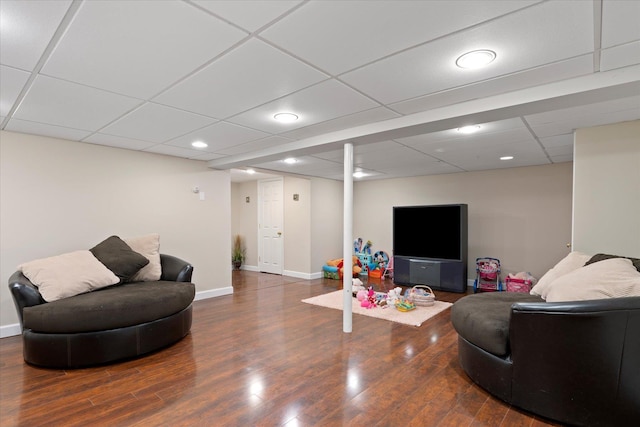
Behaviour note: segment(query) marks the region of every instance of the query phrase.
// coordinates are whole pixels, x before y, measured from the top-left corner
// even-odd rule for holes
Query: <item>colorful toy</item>
[[[371,246],[374,244],[369,240],[368,240],[362,249],[361,252],[366,254],[371,255]]]
[[[375,292],[374,292],[372,287],[369,287],[368,290],[367,294],[367,298],[361,300],[361,306],[365,308],[370,309],[374,308],[377,306],[376,301],[376,297]]]
[[[342,258],[337,259],[328,260],[326,264],[327,265],[323,267],[323,271],[328,272],[326,271],[333,270],[329,267],[334,267],[339,273],[339,278],[343,277],[344,267],[344,262]],[[354,277],[358,276],[362,270],[362,265],[359,260],[357,256],[352,256],[352,272]]]

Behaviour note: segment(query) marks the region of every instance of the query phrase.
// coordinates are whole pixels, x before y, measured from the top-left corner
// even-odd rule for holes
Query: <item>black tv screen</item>
[[[462,204],[450,205],[406,206],[393,208],[393,252],[395,256],[400,256],[457,260],[466,260],[467,252],[467,204]]]

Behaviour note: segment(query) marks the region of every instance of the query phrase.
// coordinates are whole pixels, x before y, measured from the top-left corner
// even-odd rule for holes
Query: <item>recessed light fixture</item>
[[[284,159],[284,162],[288,164],[293,164],[297,163],[297,159],[293,158],[288,158]]]
[[[489,50],[475,50],[464,54],[457,58],[456,63],[457,66],[464,69],[475,69],[483,67],[494,61],[496,57],[496,52]]]
[[[295,114],[286,112],[282,112],[284,113],[278,113],[273,116],[275,120],[276,120],[282,123],[292,123],[298,120],[299,116]]]
[[[208,147],[208,144],[204,142],[200,141],[196,141],[191,144],[194,148],[204,148]]]
[[[246,173],[251,175],[256,173],[257,172],[253,169],[249,168],[250,169],[246,169],[245,173],[246,171]]]
[[[500,160],[511,160],[515,157],[511,156],[504,156],[500,157]]]
[[[357,171],[353,173],[353,177],[356,178],[361,178],[367,176],[367,174],[361,171]]]
[[[471,125],[469,126],[465,126],[457,129],[458,132],[465,134],[470,134],[478,131],[481,127],[480,125]]]

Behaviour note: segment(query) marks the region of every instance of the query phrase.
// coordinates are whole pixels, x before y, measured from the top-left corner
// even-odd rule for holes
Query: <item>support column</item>
[[[353,144],[347,142],[344,146],[344,192],[343,215],[343,296],[343,333],[352,333],[352,286],[353,268],[351,260],[353,247],[353,148]]]

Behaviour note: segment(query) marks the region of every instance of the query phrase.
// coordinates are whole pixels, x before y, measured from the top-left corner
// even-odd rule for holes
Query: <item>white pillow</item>
[[[557,279],[550,285],[546,300],[548,302],[591,300],[596,299],[640,296],[640,274],[629,259],[615,258],[597,262],[580,268]]]
[[[560,261],[539,279],[535,286],[531,289],[530,294],[540,296],[544,299],[546,299],[549,285],[558,278],[579,268],[584,266],[584,265],[592,256],[577,251],[573,251]]]
[[[118,277],[106,267],[88,250],[83,250],[36,260],[21,264],[18,268],[37,288],[45,301],[50,302],[80,294],[115,284],[120,281]]]
[[[137,272],[134,276],[129,279],[129,282],[142,281],[155,281],[160,280],[162,271],[161,266],[159,247],[159,234],[150,234],[148,235],[132,238],[123,239],[128,246],[134,251],[146,257],[151,262]]]

